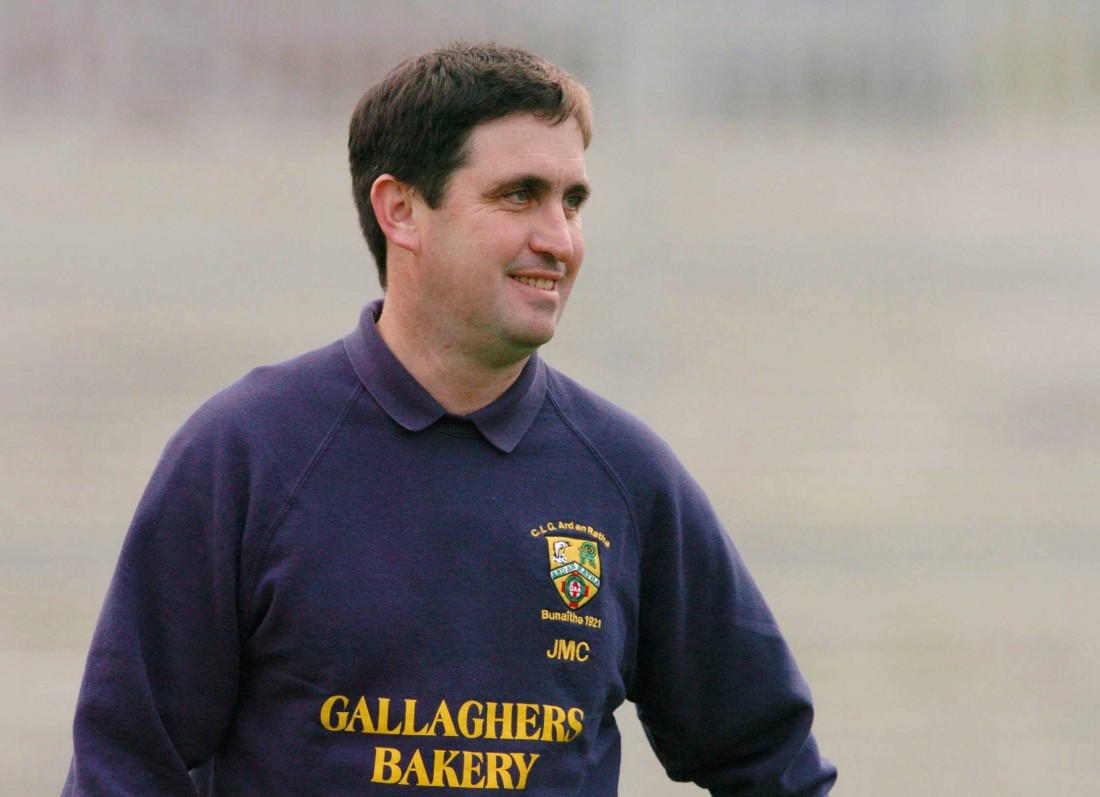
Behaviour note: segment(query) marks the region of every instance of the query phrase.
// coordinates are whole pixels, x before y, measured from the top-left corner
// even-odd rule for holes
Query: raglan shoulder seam
[[[246,620],[251,620],[255,590],[267,556],[270,545],[300,491],[310,475],[324,456],[340,429],[344,424],[352,408],[365,392],[365,387],[357,381],[342,409],[311,455],[261,539],[259,550],[242,582],[243,591],[247,596],[242,617]],[[243,627],[252,628],[252,623],[248,622]]]
[[[642,546],[640,525],[634,501],[618,473],[594,443],[573,423],[556,397],[552,389],[547,389],[547,398],[555,412],[565,426],[571,431],[590,453],[593,458],[607,474],[624,500],[629,514],[636,548],[640,558]]]

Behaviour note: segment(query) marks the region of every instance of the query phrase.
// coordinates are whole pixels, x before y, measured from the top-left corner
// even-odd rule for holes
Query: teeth
[[[549,279],[522,277],[517,276],[513,278],[522,283],[548,292],[554,288],[554,281]]]

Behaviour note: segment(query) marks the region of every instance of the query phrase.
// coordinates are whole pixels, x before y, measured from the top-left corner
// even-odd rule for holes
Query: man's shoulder
[[[281,362],[255,368],[205,401],[185,423],[179,434],[188,437],[207,436],[255,439],[284,434],[295,429],[306,431],[319,424],[330,424],[350,399],[359,384],[344,352],[342,341],[337,341]]]
[[[631,474],[635,478],[666,480],[670,475],[682,472],[681,464],[667,443],[652,429],[636,416],[555,369],[548,368],[548,386],[550,399],[565,423],[592,448],[593,452],[617,471]]]

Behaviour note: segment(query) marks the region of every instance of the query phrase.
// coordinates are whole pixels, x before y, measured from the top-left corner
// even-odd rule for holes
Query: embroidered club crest
[[[588,603],[598,592],[601,585],[601,568],[598,545],[594,542],[558,536],[547,536],[550,577],[560,597],[569,609],[577,609]]]

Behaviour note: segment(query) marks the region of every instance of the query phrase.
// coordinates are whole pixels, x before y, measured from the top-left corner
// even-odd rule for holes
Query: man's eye
[[[504,195],[505,198],[512,201],[523,203],[530,201],[532,197],[530,189],[517,189]]]
[[[579,210],[584,203],[587,197],[583,195],[571,195],[566,197],[564,202],[567,208],[574,211]]]

